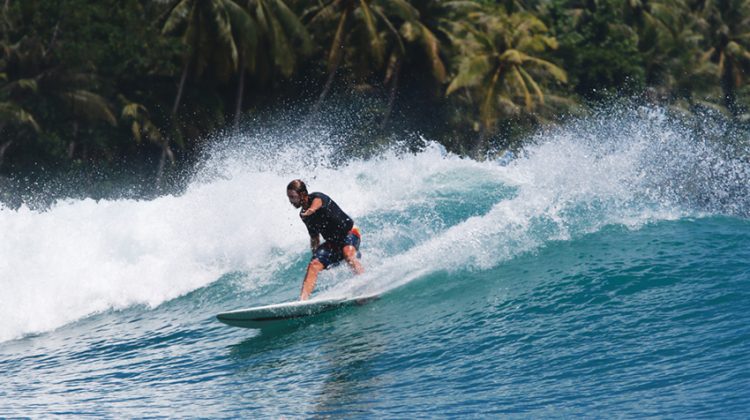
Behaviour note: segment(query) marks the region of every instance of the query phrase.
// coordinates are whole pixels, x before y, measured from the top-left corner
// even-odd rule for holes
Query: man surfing
[[[291,204],[296,208],[301,208],[300,216],[310,235],[310,241],[312,252],[312,259],[308,265],[299,299],[303,301],[309,298],[315,286],[318,274],[323,270],[336,265],[344,259],[356,275],[365,272],[358,258],[358,252],[361,239],[361,235],[350,217],[328,196],[319,192],[308,193],[306,185],[303,181],[297,179],[290,182],[287,187],[287,196]],[[325,241],[321,245],[320,240],[321,235]]]

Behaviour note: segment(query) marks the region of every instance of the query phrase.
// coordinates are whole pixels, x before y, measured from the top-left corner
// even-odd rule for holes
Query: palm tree
[[[170,146],[169,141],[152,121],[148,110],[143,104],[128,101],[124,96],[120,96],[120,100],[124,103],[121,113],[121,119],[130,124],[131,133],[137,143],[141,143],[144,139],[158,146],[162,149],[162,157],[157,168],[156,185],[160,185],[164,170],[165,156],[172,162],[174,162],[174,154]]]
[[[739,117],[744,111],[738,102],[738,91],[747,82],[750,71],[750,3],[744,0],[728,0],[706,1],[696,0],[690,2],[691,9],[699,15],[698,25],[701,31],[707,35],[708,48],[703,57],[703,61],[709,61],[716,64],[725,106],[734,117]]]
[[[285,79],[292,75],[297,67],[299,58],[310,55],[314,47],[309,32],[300,19],[286,4],[283,0],[246,0],[241,4],[251,19],[241,25],[233,24],[233,28],[241,28],[241,33],[236,34],[240,47],[240,78],[235,113],[235,129],[238,125],[244,89],[244,79],[246,70],[252,73],[259,73],[260,79],[267,79],[268,75],[278,71]]]
[[[626,23],[635,28],[638,34],[638,48],[646,58],[644,62],[648,82],[658,84],[666,69],[665,62],[668,58],[665,53],[669,52],[668,47],[672,42],[684,15],[678,3],[670,0],[626,0],[624,4],[624,19]]]
[[[1,167],[7,150],[15,141],[17,136],[9,135],[5,131],[7,127],[11,126],[18,127],[28,127],[34,130],[34,132],[39,133],[41,129],[35,118],[27,111],[11,101],[0,102],[0,139],[0,165]]]
[[[78,71],[60,66],[51,58],[41,41],[34,37],[25,37],[19,42],[3,49],[3,67],[14,71],[2,71],[8,81],[1,90],[0,97],[5,100],[5,115],[12,117],[17,121],[30,126],[39,132],[39,127],[32,115],[34,108],[44,108],[47,104],[70,113],[71,118],[72,138],[68,146],[68,156],[72,158],[76,148],[80,123],[106,122],[114,127],[117,123],[111,107],[107,100],[95,91],[98,82],[93,69],[89,72]]]
[[[191,69],[195,78],[199,77],[210,65],[220,79],[226,80],[237,71],[239,60],[239,52],[235,35],[249,29],[249,16],[231,0],[180,0],[171,10],[162,28],[162,33],[166,35],[175,34],[181,34],[182,40],[187,49],[184,59],[182,72],[171,115],[176,116],[182,96],[185,83]]]
[[[220,81],[226,81],[240,69],[242,71],[238,84],[238,97],[244,89],[244,67],[254,54],[255,36],[254,28],[250,17],[244,9],[231,0],[180,0],[171,9],[162,27],[162,33],[166,35],[180,34],[183,44],[187,48],[183,60],[183,67],[171,113],[173,141],[182,144],[182,136],[177,121],[177,114],[189,73],[192,72],[194,78],[199,78],[209,67]],[[162,151],[158,166],[156,181],[159,186],[166,160],[174,161],[174,155],[170,147],[170,141],[167,139],[156,143],[161,145]],[[238,99],[238,107],[241,107],[241,99]]]
[[[674,103],[684,112],[697,103],[705,103],[705,98],[713,95],[717,81],[715,75],[716,65],[707,60],[701,60],[701,42],[704,37],[697,31],[696,20],[684,0],[628,0],[625,4],[625,21],[635,27],[638,33],[638,49],[645,58],[644,63],[649,91],[657,94],[658,101],[668,101]]]
[[[389,100],[383,123],[387,122],[396,97],[401,69],[407,57],[407,47],[413,45],[423,52],[429,63],[432,75],[441,84],[446,76],[445,66],[440,55],[440,42],[432,29],[420,21],[419,11],[405,0],[332,0],[309,9],[305,15],[309,17],[308,26],[313,30],[323,31],[323,37],[330,37],[330,45],[327,50],[327,79],[311,114],[315,115],[332,88],[335,77],[345,60],[355,78],[364,78],[383,73],[383,85],[390,85]]]
[[[283,0],[181,0],[171,11],[163,27],[163,34],[181,33],[184,44],[190,48],[185,58],[183,70],[173,108],[172,114],[176,115],[188,73],[192,70],[194,77],[198,77],[211,65],[221,80],[225,81],[232,75],[236,74],[238,78],[234,115],[235,129],[239,122],[244,94],[246,73],[255,73],[260,67],[265,75],[277,70],[285,77],[290,77],[297,65],[297,51],[306,56],[312,51],[312,42],[307,30],[296,15],[287,6]]]
[[[447,88],[446,95],[465,89],[470,89],[479,94],[482,99],[479,108],[481,132],[474,149],[477,154],[482,152],[487,138],[502,114],[518,114],[522,104],[528,113],[544,103],[545,96],[540,83],[543,78],[550,78],[554,81],[565,83],[567,79],[565,71],[554,64],[535,55],[558,46],[553,37],[547,35],[547,28],[538,18],[526,13],[506,14],[500,9],[495,8],[485,12],[475,12],[470,15],[471,22],[464,24],[464,32],[454,40],[461,52],[457,72]]]
[[[227,1],[224,6],[231,11],[229,15],[232,37],[237,49],[237,72],[238,78],[234,117],[234,127],[237,129],[240,117],[245,86],[245,72],[248,67],[254,70],[256,50],[258,43],[258,37],[255,24],[249,14],[238,5],[231,1]]]
[[[248,12],[252,14],[259,29],[259,42],[264,48],[259,57],[264,59],[258,64],[274,63],[271,65],[285,77],[290,77],[293,73],[297,66],[298,59],[312,53],[313,43],[309,32],[301,20],[287,5],[283,0],[247,0],[245,6]]]
[[[347,49],[355,42],[360,42],[355,49],[359,51],[364,51],[375,69],[380,69],[385,59],[385,49],[383,39],[377,29],[374,13],[370,6],[370,2],[362,0],[330,0],[326,4],[322,3],[308,10],[307,14],[311,16],[308,23],[309,28],[316,29],[320,26],[331,29],[331,24],[335,24],[335,28],[326,59],[328,76],[312,114],[316,114],[322,103],[328,95]],[[359,37],[355,35],[365,35]]]
[[[447,53],[444,51],[447,39],[447,19],[453,16],[454,9],[460,8],[464,1],[429,2],[412,2],[412,8],[403,7],[400,15],[403,20],[397,29],[381,10],[378,11],[392,34],[398,48],[393,48],[389,58],[384,81],[384,85],[391,85],[387,110],[383,122],[383,127],[387,122],[394,104],[398,87],[400,71],[405,66],[416,66],[424,63],[430,72],[431,80],[442,89],[447,77],[447,72],[443,58]]]

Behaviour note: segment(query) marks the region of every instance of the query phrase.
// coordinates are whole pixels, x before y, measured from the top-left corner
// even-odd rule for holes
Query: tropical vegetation
[[[305,115],[294,122],[308,125],[337,110],[335,103],[366,100],[372,117],[354,142],[363,149],[405,129],[419,132],[458,153],[484,158],[494,151],[517,147],[523,133],[616,97],[638,98],[688,113],[711,109],[743,125],[750,120],[750,3],[742,0],[226,0],[4,0],[0,5],[0,175],[7,178],[40,171],[100,171],[129,165],[145,172],[160,185],[166,171],[195,159],[206,136],[219,129],[238,130],[256,114],[288,106]]]

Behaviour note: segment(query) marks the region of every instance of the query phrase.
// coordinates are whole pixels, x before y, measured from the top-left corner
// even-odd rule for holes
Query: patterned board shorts
[[[358,229],[355,226],[346,236],[342,243],[327,241],[317,247],[314,253],[313,259],[318,259],[326,269],[337,265],[344,260],[343,248],[348,245],[354,246],[357,251],[357,258],[361,257],[359,250],[361,239],[361,235]]]

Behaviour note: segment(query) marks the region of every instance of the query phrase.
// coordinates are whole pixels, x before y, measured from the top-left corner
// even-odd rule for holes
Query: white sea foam
[[[44,211],[0,208],[0,230],[5,235],[0,247],[0,319],[0,341],[49,330],[98,312],[138,305],[155,306],[213,282],[224,273],[235,271],[251,273],[251,278],[263,278],[308,251],[305,229],[285,196],[286,183],[298,176],[308,180],[312,189],[328,192],[355,218],[384,209],[395,209],[426,198],[420,192],[426,177],[452,164],[442,159],[437,149],[403,159],[394,154],[370,161],[354,162],[342,169],[321,166],[311,170],[304,164],[279,163],[277,168],[265,158],[257,159],[234,156],[214,163],[219,166],[205,170],[183,194],[146,201],[130,200],[71,200],[58,202]],[[473,162],[452,159],[464,165],[479,165]]]
[[[517,192],[514,197],[497,201],[487,213],[472,217],[433,235],[427,240],[383,262],[357,281],[328,292],[327,296],[379,294],[435,271],[484,270],[553,241],[565,240],[597,231],[607,225],[615,224],[636,228],[654,221],[678,219],[690,215],[725,213],[742,215],[748,212],[747,191],[750,180],[750,165],[745,161],[720,154],[721,145],[692,135],[684,126],[667,120],[662,110],[639,109],[615,115],[590,118],[538,136],[535,142],[524,151],[523,156],[506,165],[492,169],[486,166],[483,176],[493,177],[501,184],[514,186]],[[470,189],[475,179],[467,181],[463,188]]]
[[[578,123],[538,137],[535,145],[527,148],[521,157],[504,166],[492,161],[478,162],[451,155],[435,144],[416,154],[401,154],[391,151],[374,158],[333,165],[329,156],[335,149],[312,135],[302,140],[275,138],[292,146],[268,148],[269,138],[232,139],[217,146],[184,194],[148,200],[71,200],[58,203],[44,211],[0,209],[0,230],[5,237],[0,246],[0,341],[49,330],[97,312],[140,304],[152,307],[206,285],[230,271],[248,272],[251,278],[264,278],[309,252],[305,229],[284,195],[285,186],[292,178],[303,177],[313,190],[327,192],[355,219],[370,226],[362,245],[367,272],[358,282],[335,282],[333,287],[321,287],[321,296],[357,293],[383,292],[435,271],[462,269],[484,270],[555,240],[565,240],[616,223],[635,227],[651,221],[677,218],[695,209],[684,207],[688,182],[674,183],[675,175],[681,176],[691,155],[677,151],[697,142],[662,119],[659,112]],[[512,188],[515,192],[487,204],[484,213],[462,216],[450,223],[440,219],[437,211],[445,194],[466,195],[487,184]],[[746,165],[730,171],[737,178],[747,180]],[[325,273],[325,277],[348,277],[346,270]],[[725,201],[741,207],[728,191]],[[698,186],[716,186],[709,178]]]

